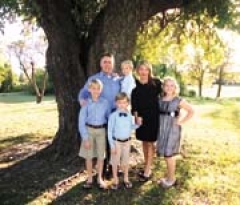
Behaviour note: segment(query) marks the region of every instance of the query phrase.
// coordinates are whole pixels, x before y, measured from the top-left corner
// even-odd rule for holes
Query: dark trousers
[[[106,157],[104,161],[103,170],[103,179],[106,178],[110,178],[112,174],[112,166],[110,164],[110,158],[111,152],[110,145],[108,141],[108,126],[106,126]],[[111,113],[112,113],[117,109],[115,108],[113,109],[112,109]]]
[[[107,178],[111,177],[112,170],[112,166],[110,164],[110,158],[111,152],[110,145],[108,141],[107,131],[107,127],[106,130],[106,158],[104,159],[103,170],[103,179],[106,178]]]

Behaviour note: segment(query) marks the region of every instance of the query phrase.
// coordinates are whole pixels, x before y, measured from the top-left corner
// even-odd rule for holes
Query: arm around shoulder
[[[87,100],[90,96],[90,92],[89,94],[88,88],[89,82],[95,78],[96,77],[93,76],[89,77],[87,81],[84,85],[80,90],[78,94],[78,100],[81,106],[84,106],[87,102]]]

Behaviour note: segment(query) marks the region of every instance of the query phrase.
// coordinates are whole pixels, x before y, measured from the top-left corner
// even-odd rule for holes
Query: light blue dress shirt
[[[130,112],[125,112],[118,110],[117,110],[111,114],[108,121],[108,140],[111,148],[114,148],[115,144],[115,140],[113,140],[113,136],[114,137],[121,140],[125,140],[129,138],[130,138],[131,134],[133,129],[137,129],[139,126],[140,125],[136,125],[133,121],[133,117]],[[120,113],[124,113],[127,115],[125,116],[120,116]]]
[[[136,83],[134,78],[132,74],[132,73],[128,75],[123,77],[122,81],[121,82],[121,92],[125,92],[128,96],[130,99],[132,91],[136,86]]]
[[[88,85],[91,80],[95,79],[99,79],[103,84],[103,90],[101,94],[101,96],[108,100],[111,109],[114,109],[115,107],[115,99],[116,95],[120,92],[120,82],[121,78],[117,76],[109,75],[111,76],[106,75],[105,73],[101,71],[101,72],[89,77],[86,84],[84,86],[80,91],[78,96],[78,100],[87,99],[90,95],[90,93],[88,91]]]
[[[96,125],[96,126],[100,125],[107,124],[108,119],[110,112],[111,114],[111,108],[110,110],[109,104],[107,100],[103,98],[100,98],[96,101],[94,101],[90,98],[89,97],[87,104],[82,107],[79,114],[79,131],[83,140],[86,140],[88,137],[88,133],[86,124]]]

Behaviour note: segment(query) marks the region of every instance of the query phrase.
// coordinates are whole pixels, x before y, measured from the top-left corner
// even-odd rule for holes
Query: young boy
[[[121,82],[121,92],[123,92],[127,94],[130,99],[132,91],[136,86],[135,80],[132,74],[133,68],[134,67],[132,61],[130,60],[126,60],[121,63],[121,69],[123,76],[124,76],[122,81]]]
[[[88,177],[83,187],[87,189],[92,188],[93,181],[92,170],[93,165],[92,160],[95,157],[97,157],[97,170],[98,176],[97,181],[98,179],[99,188],[103,189],[107,188],[102,178],[103,166],[103,161],[105,157],[106,135],[106,126],[109,114],[110,114],[110,107],[108,102],[106,99],[99,97],[103,89],[103,85],[100,80],[94,79],[90,81],[88,86],[88,90],[91,96],[86,104],[81,108],[79,116],[79,131],[81,135],[82,141],[80,149],[79,156],[85,158],[86,162],[86,166]]]
[[[108,140],[110,145],[111,151],[111,158],[110,162],[112,166],[113,179],[113,183],[111,187],[112,189],[117,190],[119,187],[119,181],[117,173],[119,163],[122,166],[124,175],[124,187],[128,189],[132,188],[132,184],[129,180],[128,175],[129,160],[130,150],[130,142],[132,129],[137,129],[142,123],[140,118],[136,120],[138,124],[133,123],[133,117],[128,110],[129,98],[126,93],[120,92],[116,97],[116,104],[117,110],[110,115],[108,123]]]

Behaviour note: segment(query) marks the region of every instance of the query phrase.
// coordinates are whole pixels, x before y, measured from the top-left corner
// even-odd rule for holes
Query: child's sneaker
[[[177,180],[169,181],[168,179],[164,178],[162,179],[161,180],[161,184],[163,188],[169,188],[175,185],[176,181]]]

